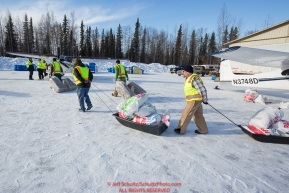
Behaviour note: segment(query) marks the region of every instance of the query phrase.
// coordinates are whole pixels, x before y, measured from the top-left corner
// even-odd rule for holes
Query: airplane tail
[[[236,75],[233,74],[231,67],[230,62],[229,60],[224,60],[226,61],[222,61],[220,65],[220,71],[219,69],[220,75],[220,81],[231,81]]]

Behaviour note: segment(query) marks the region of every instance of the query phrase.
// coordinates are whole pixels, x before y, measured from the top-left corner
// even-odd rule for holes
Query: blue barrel
[[[211,79],[214,80],[215,80],[216,76],[214,74]]]
[[[92,73],[95,73],[96,72],[95,68],[96,64],[94,63],[89,63],[89,68]]]

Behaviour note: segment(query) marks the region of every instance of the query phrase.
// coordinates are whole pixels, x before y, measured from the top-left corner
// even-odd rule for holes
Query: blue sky
[[[209,33],[216,30],[218,19],[222,9],[225,5],[228,13],[238,22],[241,18],[243,22],[243,27],[242,34],[250,30],[263,29],[266,19],[272,26],[289,19],[289,0],[206,0],[149,0],[60,0],[23,0],[19,1],[9,0],[1,0],[0,17],[5,16],[8,9],[13,17],[19,16],[22,21],[24,17],[24,13],[33,18],[34,24],[38,21],[42,15],[52,10],[58,22],[62,22],[65,13],[69,19],[72,10],[75,12],[76,24],[79,26],[82,19],[85,25],[93,28],[98,27],[99,31],[103,29],[108,30],[111,28],[116,31],[118,24],[125,26],[131,26],[133,31],[138,17],[142,26],[152,27],[157,29],[166,31],[172,33],[176,32],[181,24],[187,26],[189,30],[203,28]]]

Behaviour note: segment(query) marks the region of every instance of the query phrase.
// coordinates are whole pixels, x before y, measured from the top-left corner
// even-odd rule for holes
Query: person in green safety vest
[[[29,80],[34,80],[33,77],[34,65],[32,59],[33,58],[29,58],[27,62],[26,61],[26,66],[29,72]]]
[[[195,123],[199,130],[195,130],[196,135],[197,134],[204,134],[208,133],[208,130],[206,122],[203,113],[202,103],[206,104],[207,105],[208,104],[207,93],[206,88],[205,88],[202,80],[197,74],[193,73],[193,69],[191,65],[187,65],[183,67],[183,76],[185,77],[184,88],[184,92],[187,104],[185,108],[182,113],[181,117],[179,121],[178,126],[174,131],[178,134],[185,134],[186,132],[187,127],[189,124],[192,118],[194,119]]]
[[[57,61],[56,58],[53,58],[53,60],[50,66],[51,70],[50,72],[50,76],[53,76],[51,75],[58,77],[61,81],[61,77],[63,76],[63,70],[60,64],[61,63]]]
[[[44,66],[43,63],[41,59],[38,59],[37,69],[39,78],[39,80],[44,80],[44,74],[43,76],[44,71],[43,73],[44,69],[43,70]]]
[[[47,64],[47,63],[44,59],[43,61],[43,72],[44,76],[47,76],[48,74],[46,71],[48,67]]]
[[[89,68],[84,65],[79,58],[75,58],[77,59],[74,59],[74,67],[72,73],[73,76],[76,84],[77,86],[77,94],[79,102],[80,107],[79,111],[82,112],[86,112],[84,111],[89,110],[93,107],[89,96],[88,93],[91,86],[91,83],[93,79],[93,75]],[[86,109],[84,103],[85,102],[87,106],[87,108]]]
[[[127,80],[129,80],[128,75],[125,68],[120,62],[120,60],[116,60],[116,64],[114,68],[115,68],[115,81],[117,81],[118,80],[126,83]],[[117,93],[116,87],[113,94],[112,92],[112,96],[117,97],[118,95],[118,91]]]

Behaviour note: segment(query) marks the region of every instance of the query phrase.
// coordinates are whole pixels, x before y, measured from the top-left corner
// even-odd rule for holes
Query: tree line
[[[56,55],[59,51],[61,55],[74,56],[104,58],[119,58],[117,59],[128,58],[131,62],[152,63],[158,63],[166,65],[186,65],[215,64],[219,63],[219,59],[207,55],[222,48],[224,43],[237,39],[239,35],[239,31],[238,27],[233,25],[229,26],[225,16],[226,10],[222,10],[220,15],[217,33],[213,32],[209,33],[204,28],[189,30],[187,25],[181,24],[175,34],[170,34],[163,30],[159,31],[151,27],[142,26],[138,17],[134,26],[134,30],[129,26],[122,26],[119,24],[115,32],[111,28],[106,32],[103,28],[100,32],[96,26],[93,30],[90,26],[86,26],[82,20],[79,28],[75,23],[74,11],[71,14],[69,19],[65,14],[62,23],[55,22],[53,12],[48,12],[41,17],[40,21],[36,24],[33,23],[33,18],[28,18],[26,13],[22,21],[19,17],[13,20],[9,10],[5,19],[0,16],[0,56],[7,56],[6,52],[15,52],[36,53],[42,55]]]

